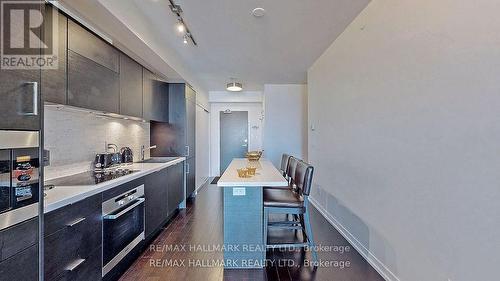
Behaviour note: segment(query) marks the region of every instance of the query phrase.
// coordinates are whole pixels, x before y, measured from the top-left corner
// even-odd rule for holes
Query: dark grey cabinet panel
[[[164,169],[146,176],[145,179],[145,233],[146,237],[148,237],[156,232],[162,225],[165,221],[168,215],[168,174],[166,169]]]
[[[156,145],[158,146],[157,151],[152,151],[155,153],[167,153],[162,155],[154,155],[157,156],[187,156],[188,152],[187,143],[187,110],[186,106],[187,102],[185,94],[185,84],[179,84],[173,83],[169,85],[169,123],[170,129],[173,133],[172,136],[167,137],[163,136],[164,139],[169,140],[160,142]],[[151,132],[156,134],[152,125]]]
[[[195,190],[196,186],[195,185],[196,162],[195,157],[191,157],[193,158],[188,158],[186,161],[186,198],[190,197]]]
[[[196,123],[195,125],[196,119],[196,103],[189,99],[187,99],[186,108],[186,135],[187,153],[187,157],[195,157],[196,147],[195,141],[196,127],[195,129]]]
[[[143,103],[142,66],[137,63],[123,53],[120,56],[120,114],[142,118]]]
[[[40,119],[39,115],[35,115],[35,108],[39,108],[40,100],[39,94],[40,76],[40,70],[12,70],[0,69],[0,129],[38,130],[40,127]]]
[[[53,280],[62,274],[65,274],[68,269],[79,262],[82,262],[74,269],[76,270],[92,257],[94,252],[101,252],[102,242],[102,212],[100,208],[94,209],[89,213],[85,209],[86,214],[75,220],[70,222],[61,229],[54,233],[44,237],[45,245],[44,257],[45,261],[44,274],[46,280]],[[68,212],[73,213],[75,209],[71,210],[71,205],[58,210],[56,212],[64,212],[66,208]],[[78,202],[79,204],[89,199]],[[86,206],[83,203],[81,207]]]
[[[0,231],[0,261],[7,259],[16,254],[38,243],[38,218],[34,218]]]
[[[0,279],[3,280],[29,281],[38,280],[38,244],[34,245],[4,261],[0,262]]]
[[[89,216],[91,217],[97,214],[101,214],[101,206],[102,202],[101,197],[101,193],[93,196],[53,211],[46,214],[44,218],[44,235],[47,236],[52,234],[72,224],[76,221],[78,221]]]
[[[184,189],[184,162],[182,162],[167,168],[168,176],[168,203],[169,213],[174,212],[182,201],[184,197],[183,195]]]
[[[68,20],[68,48],[73,51],[117,73],[119,72],[119,51],[109,44],[72,20]]]
[[[43,69],[41,75],[41,91],[44,102],[45,101],[61,104],[66,104],[67,100],[67,25],[68,19],[63,15],[56,12],[58,11],[47,5],[45,10],[46,14],[46,17],[52,17],[52,13],[57,13],[58,25],[58,50],[57,69]],[[45,30],[47,35],[51,34],[53,30]],[[47,25],[45,29],[49,29]]]
[[[41,70],[39,67],[32,69],[6,69],[3,65],[0,69],[0,129],[38,130],[40,127],[40,120],[39,115],[35,114],[39,108],[40,102],[40,92]],[[2,27],[5,23],[5,31],[3,27],[1,31],[6,33],[2,36],[4,46],[10,46],[10,29],[7,21],[11,19],[7,12],[4,18],[2,16]],[[39,12],[43,14],[45,5],[41,4],[32,4],[29,9],[34,9],[39,7]],[[29,55],[37,59],[41,54],[41,48],[33,48],[33,53]],[[42,38],[42,28],[29,29],[37,37]],[[4,54],[8,54],[10,50],[4,50]],[[18,55],[14,50],[11,55]],[[35,43],[39,46],[29,46],[34,47],[42,46],[39,43]],[[2,1],[2,5],[10,4]],[[3,61],[6,58],[2,56]],[[25,54],[24,51],[21,55]]]
[[[71,271],[64,271],[64,273],[53,280],[62,281],[87,281],[91,280],[96,281],[101,280],[102,270],[102,254],[101,249],[97,249],[92,253],[90,257],[84,260],[78,267]]]
[[[70,50],[68,52],[68,104],[74,106],[92,109],[100,111],[115,113],[119,113],[119,74],[103,66]]]
[[[161,80],[155,75],[147,69],[143,68],[143,119],[150,120],[162,122],[168,122],[168,112],[169,108],[168,103],[168,93],[169,89],[167,83]]]

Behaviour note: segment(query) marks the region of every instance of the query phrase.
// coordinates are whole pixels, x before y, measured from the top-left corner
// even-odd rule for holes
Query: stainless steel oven
[[[103,218],[103,265],[102,274],[103,278],[109,272],[136,246],[145,238],[145,211],[144,184],[137,187],[104,202],[102,206]]]
[[[9,227],[38,215],[39,189],[40,183],[39,179],[40,167],[38,140],[39,132],[19,131],[0,131],[0,230]]]

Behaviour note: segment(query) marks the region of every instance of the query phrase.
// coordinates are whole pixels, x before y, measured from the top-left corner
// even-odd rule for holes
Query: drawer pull
[[[86,220],[86,218],[84,217],[77,219],[67,224],[66,225],[66,226],[71,227],[72,227]]]
[[[84,263],[86,259],[78,259],[76,260],[70,264],[68,266],[66,269],[67,271],[71,272],[78,268],[80,265]]]

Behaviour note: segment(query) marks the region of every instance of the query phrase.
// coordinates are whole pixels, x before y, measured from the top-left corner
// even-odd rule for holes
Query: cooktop
[[[137,172],[137,170],[125,169],[120,168],[116,169],[108,169],[100,171],[90,171],[68,176],[46,181],[45,184],[47,186],[53,185],[54,186],[75,186],[90,185],[94,185],[111,180],[127,175]]]

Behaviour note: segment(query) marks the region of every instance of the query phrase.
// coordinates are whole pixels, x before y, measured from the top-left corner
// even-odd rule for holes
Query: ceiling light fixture
[[[242,91],[243,87],[242,88],[242,83],[236,82],[231,82],[226,85],[226,90],[232,92],[238,92]]]
[[[180,20],[178,20],[177,27],[178,32],[183,34],[186,31],[184,23]]]
[[[189,41],[190,40],[193,44],[193,45],[197,46],[197,43],[194,38],[182,16],[183,11],[180,5],[174,3],[173,0],[169,0],[171,12],[177,17],[177,22],[176,26],[179,33],[184,35],[183,36],[183,43],[187,45]]]

